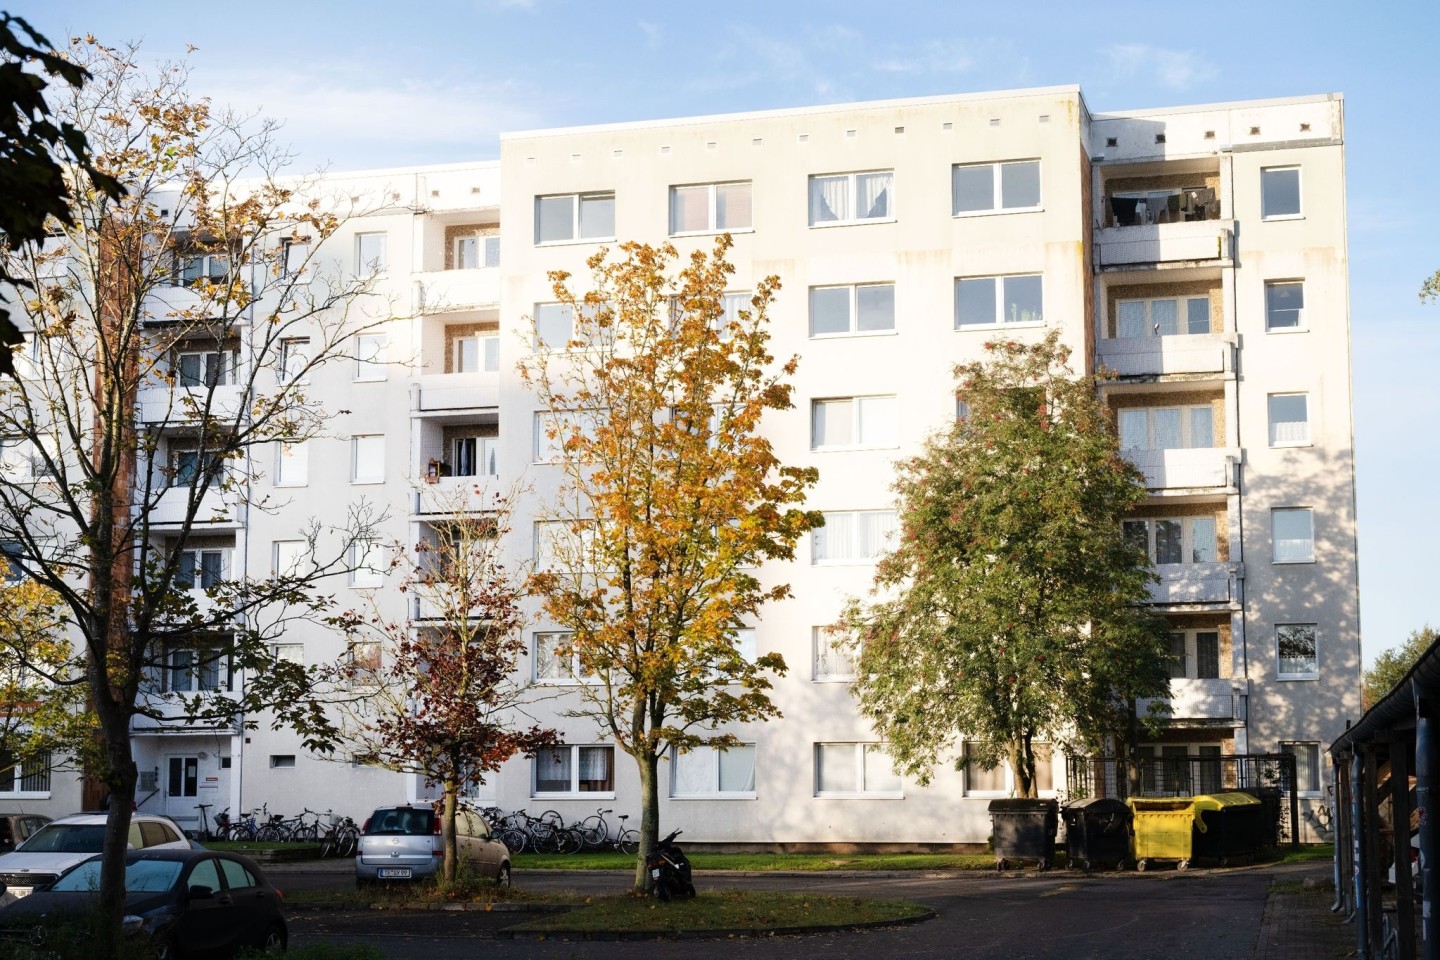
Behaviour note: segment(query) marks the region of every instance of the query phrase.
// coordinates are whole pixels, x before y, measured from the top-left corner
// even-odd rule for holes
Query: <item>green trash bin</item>
[[[1193,854],[1193,836],[1196,815],[1193,798],[1132,798],[1127,801],[1133,812],[1134,850],[1137,871],[1145,871],[1151,860],[1174,860],[1179,870],[1186,869]]]
[[[1196,813],[1193,857],[1217,861],[1223,867],[1233,859],[1251,856],[1263,846],[1265,806],[1259,799],[1248,793],[1236,791],[1194,797]]]

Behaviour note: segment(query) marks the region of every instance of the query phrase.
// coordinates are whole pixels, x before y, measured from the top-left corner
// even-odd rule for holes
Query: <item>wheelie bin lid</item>
[[[1054,812],[1058,807],[1058,803],[1055,799],[1037,798],[999,798],[991,801],[987,809],[989,813],[1016,814]]]
[[[1067,803],[1063,809],[1067,811],[1084,811],[1094,813],[1105,813],[1129,809],[1126,803],[1118,798],[1108,797],[1094,797],[1074,800]]]
[[[1260,801],[1249,793],[1236,791],[1205,795],[1199,795],[1194,798],[1195,808],[1199,811],[1209,811],[1248,806],[1259,805]]]
[[[1131,798],[1126,801],[1136,812],[1168,812],[1193,811],[1194,797],[1172,797],[1170,798]]]

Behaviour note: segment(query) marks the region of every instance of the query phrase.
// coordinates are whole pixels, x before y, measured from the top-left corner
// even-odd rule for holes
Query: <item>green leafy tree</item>
[[[781,464],[760,428],[767,412],[790,409],[795,359],[776,365],[769,351],[768,310],[779,280],[767,277],[736,316],[727,316],[725,294],[734,270],[725,257],[732,243],[726,234],[709,254],[698,250],[676,274],[674,247],[624,243],[616,260],[604,249],[590,259],[591,290],[578,295],[563,272],[551,273],[556,298],[574,317],[573,335],[566,344],[550,344],[520,364],[522,374],[549,413],[548,433],[566,482],[545,519],[542,560],[531,581],[549,619],[572,633],[561,658],[573,655],[591,682],[579,686],[583,709],[638,766],[642,803],[636,886],[649,885],[642,858],[659,834],[659,762],[668,752],[708,744],[721,749],[738,741],[719,727],[779,716],[768,694],[771,676],[786,669],[778,653],[746,660],[735,639],[766,603],[789,596],[788,584],[762,584],[757,569],[766,560],[790,560],[797,540],[823,520],[799,507],[818,473]]]
[[[1140,473],[1119,454],[1115,433],[1094,379],[1071,374],[1067,352],[1053,332],[1041,343],[991,342],[987,360],[958,367],[959,395],[969,415],[927,441],[921,453],[898,466],[900,541],[877,565],[873,600],[849,602],[840,626],[860,647],[854,693],[900,769],[925,783],[941,757],[956,750],[962,737],[972,742],[972,760],[989,769],[1008,759],[1020,796],[1035,796],[1035,742],[1094,745],[1107,735],[1124,739],[1136,698],[1168,695],[1164,632],[1139,610],[1153,576],[1147,558],[1121,537],[1122,519],[1145,498]]]
[[[1413,632],[1400,646],[1382,651],[1376,658],[1372,667],[1364,672],[1362,691],[1362,707],[1367,710],[1398,685],[1424,652],[1430,648],[1440,636],[1429,624],[1421,629]]]

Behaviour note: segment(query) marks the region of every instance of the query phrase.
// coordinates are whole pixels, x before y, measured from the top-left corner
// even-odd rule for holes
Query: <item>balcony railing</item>
[[[246,400],[244,388],[238,386],[221,385],[213,387],[149,387],[139,391],[138,403],[142,422],[152,425],[168,423],[178,425],[194,421],[208,402],[211,416],[232,422],[241,411]]]
[[[1128,376],[1171,374],[1233,373],[1235,349],[1233,341],[1220,334],[1181,334],[1165,336],[1114,338],[1099,340],[1097,350],[1099,361],[1117,375]]]
[[[1227,562],[1209,562],[1185,564],[1158,564],[1155,569],[1161,580],[1150,586],[1151,602],[1160,605],[1171,605],[1201,603],[1230,603],[1238,598],[1235,581],[1241,574],[1241,565]]]
[[[495,496],[502,490],[500,477],[492,475],[446,476],[421,484],[415,499],[415,511],[417,515],[449,515],[493,510],[496,506]]]
[[[237,492],[226,493],[217,488],[203,490],[199,509],[196,514],[195,523],[211,529],[238,527],[241,523],[239,498]],[[149,517],[151,526],[162,527],[183,524],[188,506],[190,491],[188,487],[175,487],[162,493]]]
[[[497,306],[499,301],[500,272],[498,268],[474,268],[423,272],[415,274],[417,313],[432,314],[462,311]]]
[[[1170,680],[1171,693],[1168,699],[1171,709],[1171,720],[1198,720],[1243,722],[1242,696],[1243,688],[1237,690],[1235,681],[1229,678],[1207,679],[1193,679],[1188,678]],[[1136,709],[1143,715],[1148,708],[1151,700],[1139,700]]]
[[[1158,450],[1125,450],[1121,452],[1144,474],[1146,486],[1150,489],[1183,488],[1229,488],[1233,486],[1234,464],[1239,458],[1239,450],[1219,447]]]
[[[1234,220],[1205,220],[1192,222],[1166,223],[1099,228],[1096,239],[1100,267],[1185,262],[1226,261],[1232,259]]]
[[[140,698],[146,709],[152,716],[135,718],[132,724],[132,732],[138,735],[174,735],[204,733],[213,733],[235,735],[241,732],[239,721],[221,722],[209,721],[197,722],[186,719],[187,708],[174,700],[158,694],[149,694],[141,692]],[[175,695],[192,699],[196,692],[181,692]],[[233,696],[237,694],[226,691],[222,695]],[[201,697],[207,696],[202,690]]]
[[[435,374],[418,377],[416,384],[414,410],[421,413],[444,412],[480,408],[496,408],[499,402],[499,375],[497,371],[473,373]]]

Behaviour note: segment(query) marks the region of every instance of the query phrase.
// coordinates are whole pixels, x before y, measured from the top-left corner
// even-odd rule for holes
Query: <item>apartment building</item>
[[[311,389],[337,411],[326,437],[278,449],[251,489],[285,504],[281,510],[244,512],[202,545],[194,563],[217,576],[282,568],[300,525],[362,499],[386,507],[385,538],[414,545],[438,536],[456,511],[482,510],[489,493],[515,494],[515,566],[534,559],[534,523],[561,480],[540,432],[539,404],[514,369],[536,342],[567,329],[545,274],[559,268],[583,279],[586,257],[614,241],[674,242],[683,255],[731,232],[737,294],[771,273],[784,283],[771,315],[776,356],[799,355],[795,408],[765,424],[782,461],[820,470],[810,502],[828,521],[800,545],[795,562],[762,567],[763,580],[791,584],[794,598],[768,607],[740,639],[789,663],[772,694],[785,719],[733,729],[745,746],[720,754],[702,748],[666,763],[662,817],[700,843],[980,844],[990,833],[987,802],[1012,790],[1009,771],[945,766],[925,788],[897,776],[847,692],[854,666],[826,635],[847,596],[863,595],[895,524],[891,465],[957,416],[953,366],[976,359],[995,335],[1028,340],[1058,329],[1078,365],[1114,371],[1106,392],[1125,451],[1145,473],[1148,498],[1123,529],[1150,552],[1160,578],[1150,599],[1173,627],[1172,725],[1145,753],[1160,758],[1293,751],[1305,807],[1324,799],[1319,751],[1358,710],[1360,661],[1350,401],[1342,104],[1337,95],[1092,115],[1076,86],[515,133],[501,137],[499,162],[337,175],[329,184],[385,200],[331,241],[327,255],[342,268],[379,270],[392,318],[360,344],[353,367],[322,370]],[[362,812],[375,804],[430,795],[419,779],[307,755],[296,736],[268,731],[259,729],[144,729],[137,748],[151,793],[142,807],[193,819],[195,804]],[[552,654],[557,632],[533,605],[524,678],[547,692],[534,716],[564,732],[564,748],[508,763],[479,794],[505,808],[552,807],[575,819],[602,807],[638,813],[639,784],[632,762],[571,712],[579,679]],[[423,626],[428,611],[388,582],[381,556],[356,556],[339,601]],[[292,627],[278,653],[313,663],[383,652],[352,648],[317,623]],[[1041,772],[1042,793],[1065,790],[1065,761],[1057,752]]]

